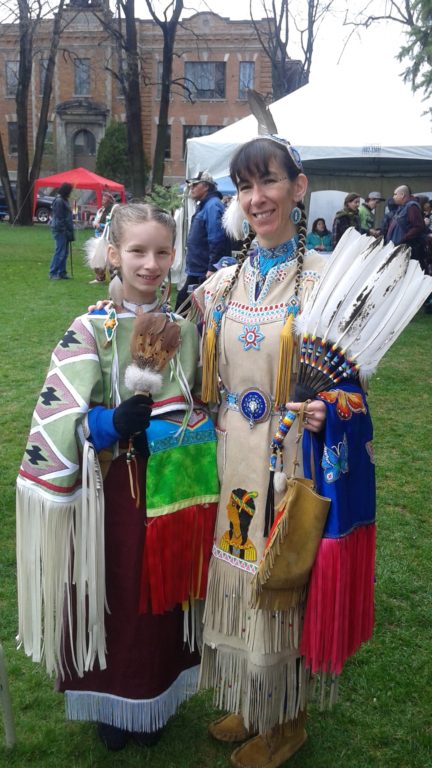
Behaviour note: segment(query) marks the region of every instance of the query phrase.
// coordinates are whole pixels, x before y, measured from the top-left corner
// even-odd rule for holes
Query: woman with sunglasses
[[[363,392],[357,384],[343,385],[327,399],[312,399],[304,412],[305,433],[298,475],[307,474],[313,449],[319,493],[332,499],[328,520],[315,563],[307,599],[304,594],[297,605],[284,610],[251,608],[251,584],[269,538],[265,512],[269,480],[269,448],[285,410],[300,411],[301,403],[293,400],[295,374],[298,363],[291,325],[303,302],[319,280],[326,258],[318,253],[305,251],[306,221],[303,202],[308,183],[297,152],[282,138],[266,135],[240,146],[231,162],[230,173],[238,194],[228,220],[243,219],[245,239],[242,256],[237,264],[221,270],[195,290],[192,301],[203,326],[203,400],[219,403],[217,426],[220,499],[209,577],[204,623],[201,688],[215,688],[215,705],[228,712],[208,727],[213,738],[237,745],[230,759],[235,768],[276,768],[294,754],[306,740],[306,711],[313,673],[321,672],[321,700],[334,700],[336,678],[346,659],[371,635],[373,610],[374,510],[374,478],[371,448],[372,428]],[[283,460],[287,473],[292,469],[296,429],[289,431],[283,448]],[[285,492],[275,489],[275,508]]]

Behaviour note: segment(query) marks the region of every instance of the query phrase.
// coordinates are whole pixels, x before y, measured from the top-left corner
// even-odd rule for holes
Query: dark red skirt
[[[70,649],[66,648],[65,659],[69,672],[65,672],[65,679],[58,681],[58,689],[66,694],[67,716],[71,719],[101,721],[132,731],[151,731],[163,726],[182,701],[195,691],[198,673],[199,654],[191,651],[183,639],[183,612],[180,606],[168,613],[160,615],[139,614],[140,583],[146,527],[146,517],[144,503],[137,509],[130,491],[129,477],[125,454],[113,461],[104,484],[105,498],[106,586],[109,611],[105,617],[107,652],[107,668],[101,671],[97,666],[79,678],[73,667]],[[141,477],[145,477],[145,463],[140,459],[139,472]],[[145,499],[145,487],[141,492],[141,499]]]

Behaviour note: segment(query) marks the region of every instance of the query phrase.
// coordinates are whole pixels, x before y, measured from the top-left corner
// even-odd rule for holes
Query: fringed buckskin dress
[[[328,415],[323,433],[313,436],[305,430],[298,474],[311,477],[311,441],[314,452],[318,492],[333,500],[309,585],[298,606],[285,610],[250,609],[251,583],[265,548],[264,513],[269,480],[269,449],[280,418],[274,403],[281,333],[295,286],[296,259],[274,265],[263,281],[253,254],[244,263],[226,304],[221,299],[224,287],[231,280],[235,267],[220,270],[194,293],[195,311],[207,325],[216,309],[221,318],[218,346],[218,372],[223,386],[217,422],[218,464],[221,490],[209,576],[204,622],[204,643],[200,683],[202,688],[214,688],[216,706],[242,715],[247,729],[264,734],[277,724],[296,719],[311,695],[311,675],[320,673],[322,698],[335,697],[335,681],[346,659],[371,636],[373,621],[375,510],[372,429],[364,393],[357,383],[342,385],[324,395]],[[299,298],[304,299],[318,280],[325,260],[313,250],[305,255]],[[287,434],[283,455],[285,471],[291,473],[296,429]],[[296,366],[294,349],[293,382]],[[260,293],[255,287],[261,278]],[[275,505],[282,499],[276,494]]]

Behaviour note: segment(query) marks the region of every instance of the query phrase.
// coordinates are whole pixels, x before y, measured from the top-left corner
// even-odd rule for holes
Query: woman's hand
[[[304,411],[304,422],[305,428],[312,432],[317,433],[323,429],[326,418],[326,406],[321,400],[314,400],[308,403]],[[297,413],[299,412],[303,404],[299,402],[288,402],[286,405],[287,408]]]

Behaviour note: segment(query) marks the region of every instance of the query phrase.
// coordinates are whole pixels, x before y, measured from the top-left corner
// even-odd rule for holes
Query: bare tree
[[[367,28],[374,24],[384,21],[391,21],[403,26],[407,33],[406,38],[407,42],[401,48],[398,55],[399,62],[408,62],[403,76],[405,81],[410,83],[414,90],[423,90],[426,98],[432,95],[432,49],[431,45],[432,5],[431,0],[383,0],[379,3],[369,1],[354,15],[347,11],[345,22],[345,26],[352,26],[354,31],[359,27]]]
[[[19,60],[16,95],[17,133],[17,194],[16,205],[11,190],[8,170],[2,143],[0,150],[0,176],[7,196],[10,213],[10,220],[17,224],[28,225],[32,223],[33,182],[40,174],[44,143],[47,131],[49,106],[51,97],[55,62],[61,31],[62,16],[65,0],[60,0],[56,8],[45,2],[32,3],[28,0],[18,0],[16,9],[19,37]],[[30,89],[32,77],[34,52],[34,39],[42,19],[55,11],[49,54],[47,62],[40,115],[37,128],[35,150],[30,165],[29,136],[29,126],[28,122]],[[8,9],[12,12],[10,3]]]
[[[183,0],[171,0],[162,12],[163,19],[156,14],[152,0],[146,0],[147,8],[153,19],[161,30],[163,37],[163,44],[161,84],[161,90],[157,136],[153,161],[152,186],[163,184],[165,158],[165,152],[168,134],[168,120],[172,79],[172,73],[175,39],[178,25],[184,6]],[[172,11],[170,17],[167,15]]]
[[[297,14],[290,10],[290,0],[262,0],[261,7],[265,17],[259,21],[254,17],[252,8],[253,2],[250,0],[249,6],[251,20],[255,31],[264,52],[271,62],[273,99],[278,99],[294,91],[309,81],[315,40],[320,23],[333,4],[333,0],[307,0],[307,14],[305,19],[301,20]],[[299,46],[302,53],[302,59],[290,57],[289,48],[292,42],[292,29],[295,34],[294,44]]]
[[[141,64],[138,48],[137,31],[135,16],[135,0],[116,0],[117,15],[116,26],[109,25],[109,30],[114,34],[119,54],[119,64],[117,78],[120,84],[125,101],[128,153],[130,168],[132,192],[137,196],[144,196],[146,188],[147,169],[144,151],[143,138],[143,129],[141,111],[141,90],[140,86]],[[122,22],[122,13],[124,18]]]

